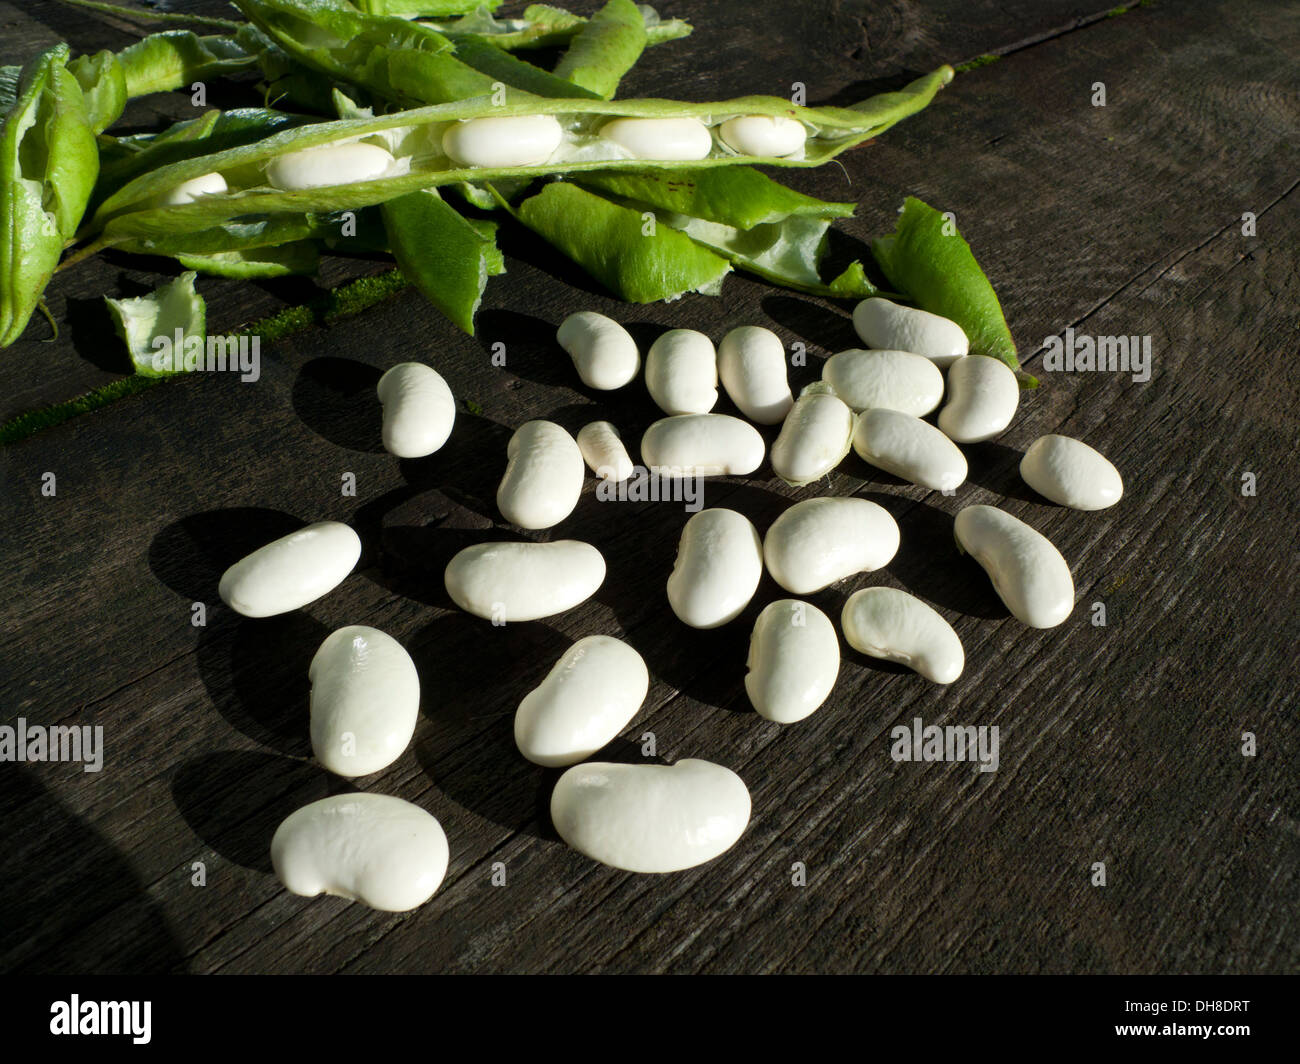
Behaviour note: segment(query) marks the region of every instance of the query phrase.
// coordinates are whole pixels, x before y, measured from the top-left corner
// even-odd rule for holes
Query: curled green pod
[[[472,33],[488,39],[498,48],[510,51],[534,49],[567,45],[588,21],[584,17],[552,5],[533,4],[526,7],[520,18],[496,18],[485,8],[480,7],[459,19],[448,21],[425,21],[426,25],[443,33],[455,41],[459,36]],[[654,8],[642,4],[637,6],[644,27],[647,45],[651,46],[687,37],[694,28],[681,19],[662,19]]]
[[[799,167],[816,166],[873,137],[926,106],[953,73],[946,65],[901,90],[869,99],[854,107],[800,107],[778,97],[753,96],[711,103],[684,103],[665,100],[607,101],[522,98],[498,104],[490,97],[398,112],[384,116],[323,122],[280,132],[258,142],[167,165],[133,179],[102,203],[90,228],[108,241],[207,228],[240,215],[336,211],[378,204],[419,189],[444,185],[597,171],[692,171],[754,163]],[[454,162],[445,150],[447,131],[466,132],[472,119],[552,118],[558,141],[544,161],[525,165],[470,165]],[[360,142],[382,145],[392,156],[391,165],[350,182],[277,188],[269,175],[284,167],[286,156],[307,163],[306,149],[334,148]],[[605,125],[619,118],[682,119],[698,124],[709,136],[707,157],[684,161],[646,160],[605,135]],[[741,155],[716,135],[718,126],[737,115],[773,116],[801,123],[808,135],[798,156],[770,157]],[[158,198],[182,183],[209,173],[221,174],[227,191],[175,206],[158,206]],[[322,166],[322,181],[339,181],[338,169]]]
[[[62,43],[43,52],[24,67],[15,102],[0,126],[0,284],[0,346],[7,346],[21,335],[58,262],[64,243],[70,240],[79,223],[98,172],[98,154],[80,85],[66,67],[70,49]]]
[[[577,31],[566,52],[555,68],[554,73],[606,99],[613,97],[622,78],[635,64],[646,47],[647,37],[645,24],[641,13],[631,0],[610,0],[584,25]]]

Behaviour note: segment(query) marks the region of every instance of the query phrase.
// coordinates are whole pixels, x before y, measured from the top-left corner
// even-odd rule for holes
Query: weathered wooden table
[[[656,414],[643,391],[586,392],[551,337],[570,310],[596,308],[640,327],[691,326],[717,337],[737,323],[765,323],[813,353],[793,383],[815,380],[823,356],[854,343],[846,309],[733,275],[723,297],[624,307],[517,232],[505,239],[510,273],[490,284],[476,339],[459,334],[413,291],[269,346],[256,385],[205,373],[168,383],[35,433],[4,448],[3,723],[102,725],[103,771],[67,764],[2,764],[5,871],[0,880],[0,969],[28,971],[646,971],[1239,972],[1300,970],[1300,817],[1297,631],[1300,196],[1296,196],[1300,8],[1270,0],[1161,1],[1108,18],[1101,0],[713,4],[668,0],[661,9],[696,24],[694,37],[649,52],[621,93],[704,99],[806,86],[810,102],[844,102],[946,61],[1001,56],[961,74],[930,108],[832,166],[785,175],[807,192],[861,203],[842,245],[885,232],[907,193],[953,212],[997,288],[1029,369],[1044,380],[999,441],[969,448],[971,480],[949,499],[880,475],[851,455],[828,481],[795,491],[768,474],[710,482],[705,503],[742,510],[763,530],[793,498],[856,493],[885,505],[901,524],[904,545],[887,570],[812,597],[832,618],[855,587],[879,582],[916,592],[953,622],[968,652],[965,675],[945,689],[847,650],[833,698],[809,720],[786,728],[756,718],[742,689],[749,630],[758,608],[782,593],[767,577],[743,618],[712,633],[687,630],[668,610],[663,590],[685,514],[672,503],[598,503],[591,481],[575,514],[548,535],[589,539],[605,552],[610,574],[594,601],[549,621],[493,628],[450,607],[440,574],[452,552],[501,528],[493,497],[510,431],[529,417],[552,417],[570,429],[607,416],[633,441]],[[556,840],[545,808],[556,773],[527,765],[512,746],[511,713],[571,639],[597,631],[626,637],[652,669],[650,698],[610,756],[636,759],[648,731],[662,760],[704,756],[736,769],[752,789],[755,816],[740,844],[709,866],[662,878],[626,874],[588,862]],[[409,646],[424,679],[423,713],[408,753],[361,788],[417,801],[443,822],[453,854],[445,883],[430,903],[405,916],[285,893],[269,870],[268,840],[289,810],[346,786],[309,760],[306,665],[326,632],[349,622],[379,626]],[[60,341],[38,320],[2,359],[1,422],[121,378],[126,366],[99,297],[140,292],[158,281],[139,261],[105,255],[59,277],[50,294]],[[219,604],[216,577],[237,556],[305,520],[348,520],[367,545],[361,567],[337,592],[283,619],[243,620]],[[1009,617],[979,569],[952,549],[952,515],[970,503],[1000,504],[1048,534],[1072,565],[1079,605],[1059,629],[1031,631]],[[383,367],[414,357],[435,363],[462,402],[451,443],[430,459],[397,462],[379,447],[374,383]],[[1122,468],[1127,495],[1113,510],[1085,515],[1045,504],[1019,481],[1019,453],[1049,431],[1082,437]],[[0,2],[3,62],[18,62],[61,36],[82,51],[130,41],[124,22],[50,2]],[[894,762],[889,731],[915,719],[1000,728],[1000,767]],[[1150,336],[1154,358],[1149,381],[1118,372],[1044,372],[1043,342],[1070,328],[1090,336]],[[211,330],[226,331],[319,293],[313,283],[204,282]],[[187,94],[130,111],[138,128],[187,112]],[[322,285],[384,267],[334,260]],[[207,604],[207,627],[191,625],[192,603]]]

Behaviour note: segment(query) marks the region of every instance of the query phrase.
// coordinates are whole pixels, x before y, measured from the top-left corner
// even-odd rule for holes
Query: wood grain
[[[814,353],[793,383],[816,379],[821,357],[853,341],[845,309],[734,277],[723,299],[620,307],[519,235],[507,242],[510,272],[489,290],[477,340],[458,335],[411,291],[356,318],[300,334],[268,353],[256,385],[204,376],[165,385],[7,448],[3,465],[8,594],[1,601],[3,719],[104,725],[107,760],[99,775],[68,765],[3,765],[8,872],[0,889],[0,968],[11,971],[1239,972],[1299,970],[1300,794],[1294,769],[1297,746],[1297,326],[1296,15],[1278,5],[1202,1],[1098,20],[1070,5],[664,5],[697,25],[695,37],[647,55],[626,94],[727,95],[802,79],[828,98],[944,60],[1003,50],[1007,58],[957,79],[933,107],[833,168],[796,175],[799,188],[863,204],[844,228],[846,247],[886,230],[906,193],[953,211],[997,287],[1029,367],[1043,378],[1004,438],[968,449],[972,479],[950,499],[902,484],[850,457],[828,481],[798,491],[760,474],[710,483],[705,503],[741,509],[763,530],[792,498],[860,493],[896,514],[904,544],[889,568],[811,597],[833,617],[856,587],[883,582],[920,594],[953,623],[967,648],[966,674],[946,689],[848,650],[832,699],[809,720],[784,729],[754,716],[740,684],[752,618],[780,591],[767,577],[743,618],[714,633],[684,629],[664,606],[663,589],[685,513],[670,504],[598,503],[590,483],[574,516],[544,536],[588,538],[606,553],[610,577],[590,603],[548,621],[495,628],[452,609],[440,582],[443,565],[460,546],[505,533],[492,499],[511,429],[529,417],[550,416],[571,429],[602,415],[633,441],[656,414],[640,389],[605,396],[582,389],[550,335],[566,312],[592,307],[631,322],[643,342],[667,325],[710,332],[761,321]],[[513,708],[571,640],[596,631],[622,635],[645,656],[654,680],[645,707],[608,756],[635,760],[648,730],[663,761],[701,755],[736,769],[753,792],[755,819],[736,848],[706,867],[667,877],[632,876],[588,862],[555,839],[545,808],[556,774],[523,763],[510,738]],[[377,625],[409,646],[424,679],[424,710],[410,751],[360,787],[420,802],[443,822],[453,849],[447,880],[430,904],[403,916],[284,893],[270,872],[267,845],[278,820],[305,801],[349,787],[312,764],[305,731],[306,664],[326,632],[348,622]],[[216,576],[247,549],[308,519],[350,520],[367,544],[361,568],[334,593],[285,619],[242,620],[216,601]],[[952,515],[973,502],[1001,504],[1050,536],[1072,565],[1079,605],[1061,628],[1032,632],[1008,617],[980,570],[952,550]],[[373,384],[382,368],[412,356],[433,360],[465,403],[448,447],[427,460],[397,462],[379,448]],[[1109,455],[1125,474],[1126,498],[1113,510],[1081,515],[1039,501],[1018,480],[1019,453],[1047,431],[1079,436]],[[1153,336],[1153,377],[1041,373],[1041,341],[1065,330]],[[927,723],[999,726],[1001,767],[892,762],[888,731],[919,716]],[[76,346],[21,344],[4,353],[11,363],[50,356],[61,389],[94,383]],[[232,315],[268,296],[241,288],[224,304]],[[191,602],[208,603],[208,627],[190,626]],[[339,496],[344,471],[357,474],[358,498]],[[57,472],[58,496],[40,496],[42,472]],[[1258,236],[1241,235],[1241,212],[1257,213]],[[1242,732],[1258,736],[1258,757],[1241,756]],[[1107,83],[1106,108],[1089,104],[1093,82]],[[193,861],[206,862],[207,887],[190,885]],[[1240,494],[1244,471],[1258,474],[1258,495]],[[1089,885],[1097,861],[1107,864],[1107,887]],[[505,863],[507,886],[490,886],[493,863]],[[496,341],[507,345],[504,369],[487,358]],[[1093,602],[1106,604],[1107,626],[1090,624]],[[807,866],[807,887],[790,885],[795,862]]]

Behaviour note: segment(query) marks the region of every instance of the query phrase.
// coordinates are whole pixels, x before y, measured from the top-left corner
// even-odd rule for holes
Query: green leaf
[[[196,338],[200,345],[206,341],[205,302],[195,289],[196,272],[188,271],[146,296],[124,299],[105,298],[119,335],[124,339],[137,374],[149,377],[167,376],[184,370],[184,348]]]
[[[924,310],[946,317],[961,326],[969,338],[971,353],[999,358],[1015,371],[1019,369],[1015,345],[995,291],[951,219],[913,196],[905,199],[894,234],[872,240],[871,251],[892,286]],[[1023,374],[1022,382],[1034,381]]]
[[[662,225],[648,230],[641,214],[566,182],[554,182],[522,202],[514,212],[521,222],[547,240],[620,298],[639,304],[672,299],[694,290],[713,295],[719,294],[723,278],[731,269],[730,262],[696,243],[684,234]]]
[[[418,191],[387,202],[381,208],[390,246],[400,268],[423,295],[461,329],[473,336],[473,320],[490,273],[503,271],[504,266],[495,244],[495,225],[489,222],[470,223],[432,189]]]
[[[568,49],[555,68],[555,74],[606,99],[613,97],[622,78],[635,64],[646,47],[647,37],[645,24],[641,13],[632,0],[609,0],[576,34]]]

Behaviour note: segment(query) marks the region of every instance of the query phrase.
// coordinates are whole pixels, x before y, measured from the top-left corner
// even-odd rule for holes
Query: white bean
[[[755,526],[742,514],[726,508],[709,508],[694,514],[683,527],[673,570],[667,581],[668,600],[677,617],[692,628],[706,629],[720,626],[736,618],[752,599],[762,575],[762,545]]]
[[[739,418],[720,414],[689,414],[661,419],[651,424],[642,437],[641,452],[645,466],[666,476],[741,475],[751,473],[761,465],[765,451],[764,441],[755,428]]]
[[[791,409],[793,398],[787,377],[787,367],[784,346],[778,336],[766,328],[755,326],[742,326],[733,329],[726,334],[717,350],[717,370],[723,386],[734,403],[747,418],[763,426],[779,423]]]
[[[1096,450],[1081,441],[1060,435],[1050,434],[1036,439],[1024,454],[1020,464],[1021,477],[1032,489],[1052,501],[1077,510],[1092,511],[1106,508],[1118,502],[1123,493],[1122,477],[1114,465]]]
[[[788,508],[773,522],[764,539],[763,554],[768,571],[780,586],[794,594],[811,594],[849,576],[882,568],[895,556],[900,543],[900,531],[893,517],[882,507],[866,499],[847,497],[824,497],[801,501]]]
[[[294,811],[278,826],[271,843],[271,859],[276,875],[290,892],[309,897],[323,893],[361,902],[377,910],[396,912],[408,911],[426,902],[435,892],[445,876],[449,855],[446,837],[438,821],[423,809],[396,797],[367,793],[347,793],[324,798]]]
[[[853,441],[854,451],[868,463],[913,483],[936,490],[953,490],[965,480],[968,470],[966,459],[952,441],[936,428],[918,418],[896,411],[884,409],[870,409],[859,417]]]
[[[507,467],[497,492],[497,505],[505,519],[520,528],[539,529],[552,527],[568,516],[577,505],[585,477],[584,460],[579,446],[566,430],[554,422],[535,420],[524,423],[512,436],[507,447]]]
[[[805,388],[790,410],[772,447],[770,457],[773,470],[781,479],[794,486],[802,486],[830,473],[850,451],[855,422],[854,412],[822,382]]]
[[[548,767],[569,766],[587,758],[613,740],[634,717],[648,692],[649,674],[641,654],[619,639],[600,635],[579,639],[564,653],[539,686],[530,691],[520,703],[514,721],[514,737],[519,750],[529,761]]]
[[[729,119],[721,124],[719,133],[722,140],[740,154],[764,157],[786,157],[801,152],[807,140],[807,129],[800,121],[783,116],[747,115]]]
[[[872,297],[859,303],[853,312],[853,323],[858,335],[869,347],[907,351],[930,358],[942,370],[954,360],[969,353],[969,341],[963,329],[951,320],[923,310],[902,306],[880,297]]]
[[[975,355],[961,358],[952,363],[947,374],[948,400],[938,417],[938,426],[951,439],[959,443],[975,443],[991,439],[1001,434],[1011,423],[1019,402],[1019,386],[1013,371],[1002,361],[992,357]]]
[[[548,542],[489,542],[465,548],[453,557],[445,569],[445,584],[450,597],[461,608],[474,615],[500,623],[535,620],[566,611],[591,597],[605,579],[606,565],[599,549],[580,541],[560,540]]]
[[[752,805],[747,787],[737,774],[717,764],[697,759],[684,759],[672,765],[587,762],[567,770],[555,785],[550,804],[551,818],[558,833],[571,848],[605,865],[632,872],[663,873],[678,871],[705,863],[725,852],[741,837],[749,820]]]
[[[822,705],[834,687],[840,664],[838,636],[829,617],[812,604],[790,599],[771,602],[757,618],[751,637],[745,687],[752,705],[763,718],[780,723],[792,723],[806,718]]]
[[[549,115],[517,115],[476,118],[457,122],[446,128],[442,138],[443,151],[460,166],[490,168],[541,165],[554,153],[563,139],[563,130],[556,118]]]
[[[319,598],[340,584],[355,567],[361,552],[361,542],[355,531],[343,523],[326,521],[309,525],[259,548],[230,566],[221,577],[218,590],[222,600],[238,613],[250,617],[267,617],[295,610]]]
[[[621,482],[631,476],[635,468],[615,426],[606,420],[586,424],[577,434],[576,441],[587,465],[601,479],[613,482]]]
[[[1071,614],[1074,603],[1074,587],[1069,567],[1058,550],[1047,538],[1027,524],[1002,510],[986,505],[974,505],[961,510],[955,519],[954,532],[959,549],[970,554],[987,572],[996,592],[1013,615],[1032,628],[1051,628],[1063,622]]]
[[[225,193],[229,190],[223,175],[213,172],[204,174],[181,183],[157,198],[158,206],[171,206],[188,204],[203,196]]]
[[[455,400],[444,378],[429,366],[419,363],[407,362],[396,365],[384,373],[377,385],[378,398],[383,407],[382,443],[390,453],[402,458],[423,457],[435,452],[443,446],[452,431],[456,412]]]
[[[401,644],[380,630],[365,626],[348,626],[332,632],[322,643],[309,665],[310,697],[310,736],[315,757],[329,770],[346,778],[368,775],[391,765],[409,745],[417,720],[420,695],[419,680],[415,665]]]
[[[279,156],[270,162],[266,174],[271,185],[282,190],[303,190],[375,180],[384,176],[395,163],[394,157],[383,147],[355,140],[349,143],[317,146]]]
[[[557,330],[557,341],[570,356],[583,383],[596,390],[614,390],[622,387],[634,379],[640,368],[640,356],[635,341],[623,326],[607,316],[591,311],[582,311],[567,316]]]
[[[708,337],[697,331],[686,329],[672,329],[658,337],[647,352],[645,368],[646,386],[653,400],[666,414],[708,413],[717,402],[718,369],[715,349]]]
[[[879,408],[895,410],[918,417],[933,411],[939,404],[944,390],[943,375],[933,362],[923,356],[903,351],[850,349],[831,356],[823,365],[823,379],[843,401],[855,411]]]
[[[662,161],[693,161],[706,158],[712,151],[713,143],[709,128],[698,119],[687,117],[674,118],[619,118],[606,123],[600,130],[600,135],[616,143],[637,158]]]
[[[856,591],[846,602],[842,611],[841,622],[846,640],[855,649],[870,656],[903,664],[935,683],[949,684],[959,677],[964,667],[964,652],[960,639],[949,623],[930,606],[908,593],[890,587],[876,586]]]

